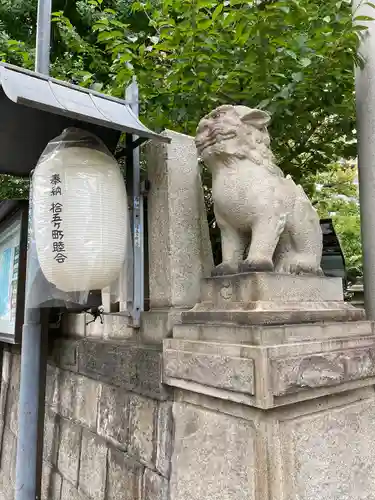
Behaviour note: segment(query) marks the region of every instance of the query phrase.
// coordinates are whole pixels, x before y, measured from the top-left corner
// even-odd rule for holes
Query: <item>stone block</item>
[[[75,373],[59,369],[57,370],[56,381],[53,396],[52,407],[54,411],[67,418],[72,418],[73,416],[76,403],[76,397],[78,377]]]
[[[61,500],[62,479],[61,475],[47,464],[44,463],[42,471],[42,479],[41,500]]]
[[[2,354],[2,379],[4,383],[8,384],[10,380],[11,369],[12,361],[12,356],[11,352],[5,349],[3,349]]]
[[[6,410],[6,417],[5,422],[13,433],[14,435],[18,435],[18,407],[19,399],[20,377],[20,355],[16,354],[12,354],[12,359],[9,384],[7,397]]]
[[[343,301],[343,287],[341,278],[271,273],[253,273],[246,273],[229,276],[210,277],[203,280],[201,302],[211,302],[216,305],[231,303],[246,303],[259,301],[306,302]]]
[[[121,451],[120,451],[109,448],[108,467],[108,479],[107,500],[144,500],[141,495],[142,487],[142,479],[143,467]]]
[[[89,341],[81,342],[79,346],[79,372],[89,377],[111,385],[120,387],[124,390],[138,393],[158,399],[164,400],[168,398],[169,392],[167,388],[162,384],[161,377],[162,359],[161,346],[141,346],[130,343],[118,343],[94,341]]]
[[[158,404],[157,419],[157,426],[156,449],[156,469],[164,478],[169,478],[170,474],[170,466],[172,453],[173,439],[173,423],[172,402],[162,402]]]
[[[5,424],[6,412],[6,407],[8,391],[8,383],[2,381],[0,389],[0,452],[1,450],[1,444],[2,440],[3,430]]]
[[[44,429],[43,452],[43,457],[45,461],[53,465],[57,466],[57,461],[58,451],[60,439],[60,419],[57,414],[47,407],[45,413]]]
[[[296,416],[292,419],[281,416],[278,426],[280,434],[281,450],[281,462],[278,469],[282,474],[279,485],[276,480],[277,474],[274,479],[273,492],[282,485],[283,491],[275,498],[287,498],[291,500],[351,500],[374,499],[375,451],[373,444],[375,437],[375,400],[371,399],[355,402],[334,408],[323,408],[319,411],[304,415]]]
[[[92,322],[93,318],[90,314],[86,314],[86,323],[87,321],[86,330],[86,337],[94,339],[103,339],[105,335],[106,329],[106,325],[104,322],[103,324],[97,319],[98,320]]]
[[[275,396],[282,396],[286,394],[309,388],[315,388],[330,385],[337,385],[354,380],[366,379],[371,377],[375,377],[375,346],[355,349],[348,349],[344,351],[338,351],[323,353],[271,360],[272,391]]]
[[[118,446],[123,448],[127,447],[129,422],[129,396],[121,389],[103,384],[100,395],[98,415],[98,426],[97,430],[98,434],[111,441]]]
[[[289,302],[259,301],[245,304],[230,304],[226,307],[220,310],[212,304],[203,302],[196,305],[194,309],[182,313],[182,323],[202,325],[208,323],[220,326],[224,324],[241,325],[279,325],[308,323],[331,322],[361,321],[365,319],[365,313],[363,309],[356,308],[345,302]]]
[[[79,481],[79,490],[94,500],[104,500],[106,484],[107,462],[107,446],[105,441],[95,434],[87,430],[83,430],[82,437],[82,442],[80,466]]]
[[[273,273],[259,273],[255,272],[225,276],[206,278],[203,282],[201,299],[192,310],[182,313],[181,320],[182,324],[215,324],[221,326],[226,323],[234,325],[277,325],[307,323],[313,323],[325,321],[360,321],[366,319],[364,310],[354,307],[350,304],[343,301],[342,279],[317,276],[301,276]]]
[[[7,409],[5,422],[13,433],[16,436],[18,432],[18,421],[19,391],[19,387],[15,388],[13,384],[11,384],[8,390],[6,409]]]
[[[54,406],[54,402],[56,405],[58,400],[56,399],[58,395],[57,389],[58,387],[58,379],[59,371],[56,366],[52,364],[48,364],[46,372],[46,395],[45,400],[47,405]],[[56,410],[57,412],[57,407]]]
[[[157,406],[155,401],[141,396],[131,395],[130,398],[130,406],[129,445],[128,451],[130,455],[144,464],[152,467],[154,459],[154,436],[157,411]]]
[[[255,474],[258,466],[256,459],[256,431],[251,422],[225,414],[181,403],[174,403],[175,436],[170,487],[170,500],[190,499],[195,500],[256,500],[256,489]]]
[[[363,327],[349,328],[349,323],[343,323],[342,329],[332,324],[318,324],[290,325],[286,327],[264,327],[265,331],[261,334],[255,330],[248,332],[249,342],[228,343],[222,340],[218,341],[199,340],[167,339],[163,340],[164,358],[163,382],[171,386],[261,408],[270,408],[372,385],[375,381],[375,338],[367,322],[363,322]],[[234,336],[238,329],[232,325],[227,325],[229,336]],[[273,333],[275,343],[271,343]]]
[[[98,408],[101,385],[98,381],[90,379],[85,376],[77,376],[76,383],[76,387],[75,404],[73,413],[74,419],[93,430],[96,430],[97,422]]]
[[[371,322],[367,321],[351,321],[347,322],[325,322],[315,323],[312,328],[312,324],[256,325],[237,325],[224,323],[220,324],[183,324],[175,325],[173,329],[173,338],[177,339],[194,340],[208,342],[222,342],[232,344],[247,344],[259,346],[271,346],[279,344],[308,342],[309,341],[320,341],[331,338],[346,338],[359,335],[368,336],[373,334]]]
[[[126,315],[122,315],[112,314],[110,315],[106,315],[104,319],[105,328],[104,331],[104,338],[114,340],[130,340],[134,338],[134,334],[135,330],[130,324],[130,318]]]
[[[68,420],[64,419],[60,419],[60,442],[58,456],[58,469],[64,477],[70,480],[73,484],[77,484],[79,467],[82,435],[82,428]]]
[[[168,495],[169,487],[168,480],[149,469],[146,469],[144,474],[143,481],[143,500],[168,500]]]
[[[52,354],[52,358],[55,364],[61,368],[67,370],[76,372],[78,369],[78,361],[77,348],[78,342],[74,340],[69,339],[63,339],[59,338],[54,340]]]
[[[151,143],[145,148],[151,189],[148,196],[149,260],[150,278],[150,300],[151,308],[174,307],[191,307],[200,299],[201,277],[209,275],[213,267],[213,260],[203,193],[194,138],[166,130],[165,134],[172,139],[171,144]]]
[[[73,313],[69,313],[65,312],[62,317],[62,327],[61,329],[63,334],[71,336],[84,337],[86,330],[86,314],[84,313],[79,314]]]
[[[146,343],[160,343],[165,338],[172,337],[172,333],[175,326],[181,323],[182,312],[188,309],[165,308],[167,309],[159,309],[143,312],[141,316],[141,328],[140,330],[142,341]]]
[[[254,360],[250,357],[246,357],[246,351],[239,346],[222,345],[218,345],[206,343],[196,343],[165,339],[164,344],[164,375],[167,379],[172,378],[181,379],[199,383],[209,386],[254,395]]]
[[[5,426],[3,434],[3,439],[1,453],[1,471],[5,477],[9,486],[13,488],[15,487],[16,469],[16,460],[17,442],[16,438],[12,432]]]
[[[64,479],[63,483],[62,488],[61,500],[89,500],[89,498],[85,495],[77,490],[78,489],[74,486],[68,481]]]

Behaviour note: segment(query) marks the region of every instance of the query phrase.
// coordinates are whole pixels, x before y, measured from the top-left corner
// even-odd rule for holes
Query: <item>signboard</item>
[[[11,343],[20,343],[24,314],[25,290],[26,265],[27,243],[27,202],[21,201],[15,202],[9,201],[0,203],[0,212],[3,216],[0,220],[0,341]]]
[[[321,266],[325,275],[331,277],[339,277],[345,280],[346,276],[346,272],[345,261],[341,246],[333,225],[332,219],[321,219],[320,222],[323,238],[323,248]]]

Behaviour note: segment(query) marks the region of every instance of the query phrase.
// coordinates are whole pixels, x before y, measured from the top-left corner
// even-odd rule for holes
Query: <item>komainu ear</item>
[[[261,130],[268,126],[271,120],[270,114],[265,111],[257,109],[253,109],[245,106],[239,105],[240,106],[235,106],[235,110],[245,124],[248,124],[253,126],[260,130]]]

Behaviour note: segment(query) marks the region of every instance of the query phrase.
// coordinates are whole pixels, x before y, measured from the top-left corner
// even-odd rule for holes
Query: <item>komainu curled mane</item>
[[[285,177],[282,171],[276,165],[270,147],[270,139],[267,129],[271,117],[266,112],[242,106],[225,105],[218,108],[202,119],[197,127],[196,144],[198,153],[212,173],[212,193],[216,219],[221,231],[223,261],[215,269],[214,274],[231,274],[239,272],[264,271],[274,271],[282,273],[309,274],[322,274],[320,266],[322,251],[322,235],[318,215],[301,186],[297,186],[289,176]]]

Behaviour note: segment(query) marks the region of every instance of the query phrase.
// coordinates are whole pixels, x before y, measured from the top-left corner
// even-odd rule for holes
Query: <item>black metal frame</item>
[[[28,230],[28,201],[24,200],[16,201],[10,200],[6,202],[3,202],[0,208],[0,216],[3,212],[3,220],[0,219],[0,233],[6,229],[17,220],[20,220],[20,234],[19,253],[18,268],[17,291],[17,301],[15,322],[15,326],[13,334],[6,333],[0,331],[0,341],[11,344],[20,344],[22,336],[22,329],[24,318],[26,274],[27,252]]]

